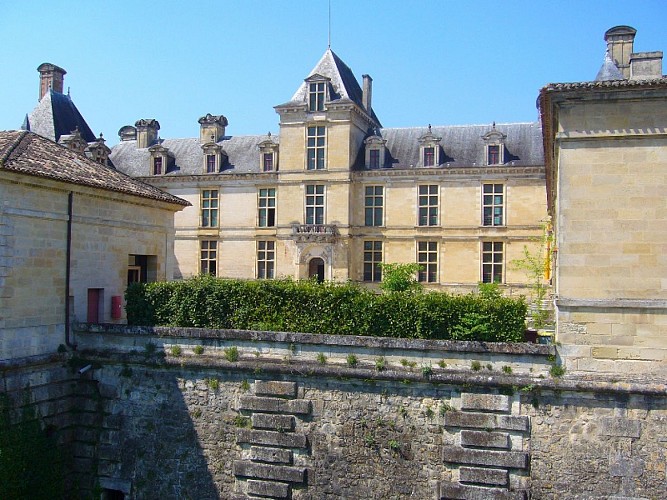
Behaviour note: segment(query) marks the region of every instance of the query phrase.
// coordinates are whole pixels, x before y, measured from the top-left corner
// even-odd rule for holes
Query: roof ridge
[[[0,158],[0,167],[4,167],[6,162],[14,151],[19,145],[29,132],[25,130],[20,130],[22,131],[18,131],[17,138],[13,141],[10,144]]]

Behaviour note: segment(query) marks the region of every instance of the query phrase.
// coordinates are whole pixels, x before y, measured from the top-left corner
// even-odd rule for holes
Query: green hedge
[[[341,283],[285,280],[253,281],[232,280],[201,276],[189,280],[130,285],[126,293],[128,323],[138,325],[146,325],[264,330],[345,335],[357,335],[433,339],[446,339],[513,342],[522,341],[525,327],[526,307],[524,300],[485,294],[453,295],[439,292],[423,293],[398,292],[378,294],[350,283]]]

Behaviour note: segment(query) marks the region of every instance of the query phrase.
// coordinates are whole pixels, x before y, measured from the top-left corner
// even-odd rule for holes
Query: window
[[[263,154],[262,165],[262,170],[265,172],[272,171],[274,170],[273,153],[265,153]]]
[[[364,241],[363,270],[363,281],[368,282],[380,282],[382,276],[381,272],[382,254],[382,241]]]
[[[420,267],[418,274],[418,282],[434,283],[437,282],[438,248],[438,243],[431,241],[417,241],[417,260]]]
[[[487,148],[487,165],[496,165],[500,164],[500,145],[488,145]]]
[[[365,186],[365,226],[383,226],[383,186]]]
[[[216,171],[216,155],[214,154],[207,154],[206,157],[206,172],[209,173],[215,173]]]
[[[257,279],[274,279],[275,261],[275,241],[257,241]]]
[[[321,126],[311,126],[307,128],[307,170],[318,170],[326,168],[324,160],[325,154],[325,127]]]
[[[503,242],[482,242],[482,283],[503,283]]]
[[[159,157],[154,157],[153,160],[153,175],[161,175],[163,172],[163,159],[160,155]]]
[[[201,274],[209,274],[213,276],[217,276],[217,241],[203,240],[200,244],[200,270]]]
[[[500,226],[504,225],[504,186],[501,184],[483,184],[483,226]]]
[[[438,225],[438,185],[420,185],[418,188],[419,217],[418,224],[420,226],[434,226]]]
[[[259,188],[258,207],[259,211],[258,218],[258,223],[259,227],[275,227],[276,200],[275,195],[276,191],[275,188]]]
[[[433,147],[427,147],[423,148],[423,166],[425,167],[434,166],[435,164],[435,148]]]
[[[324,224],[325,192],[325,185],[306,185],[306,224]]]
[[[324,111],[325,89],[325,83],[320,82],[318,83],[309,83],[309,111]]]
[[[201,227],[218,227],[218,190],[202,190],[201,208]]]
[[[379,168],[380,166],[380,150],[376,149],[372,149],[370,150],[369,151],[369,168]]]

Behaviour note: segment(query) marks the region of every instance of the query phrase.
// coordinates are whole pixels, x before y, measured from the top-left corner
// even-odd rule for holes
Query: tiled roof
[[[87,142],[92,142],[97,139],[83,117],[69,96],[49,89],[34,109],[29,115],[26,122],[24,122],[23,129],[31,131],[57,142],[61,136],[69,134],[76,128],[78,128],[82,138]]]
[[[659,78],[630,80],[629,79],[623,80],[592,81],[586,82],[558,83],[551,83],[542,88],[541,92],[558,92],[560,91],[598,89],[602,90],[609,89],[659,88],[667,88],[667,77],[664,76]]]
[[[74,184],[132,195],[188,207],[189,202],[164,192],[159,189],[132,178],[116,170],[94,162],[81,155],[32,132],[24,131],[1,131],[0,136],[0,169]]]

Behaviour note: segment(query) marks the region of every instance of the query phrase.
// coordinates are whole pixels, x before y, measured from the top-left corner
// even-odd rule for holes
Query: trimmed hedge
[[[484,294],[453,295],[439,292],[425,293],[400,292],[377,294],[351,283],[282,280],[250,281],[233,280],[201,276],[185,280],[131,285],[126,293],[128,323],[136,325],[153,326],[170,326],[279,331],[345,335],[360,335],[410,338],[518,342],[523,340],[527,307],[523,299]]]

